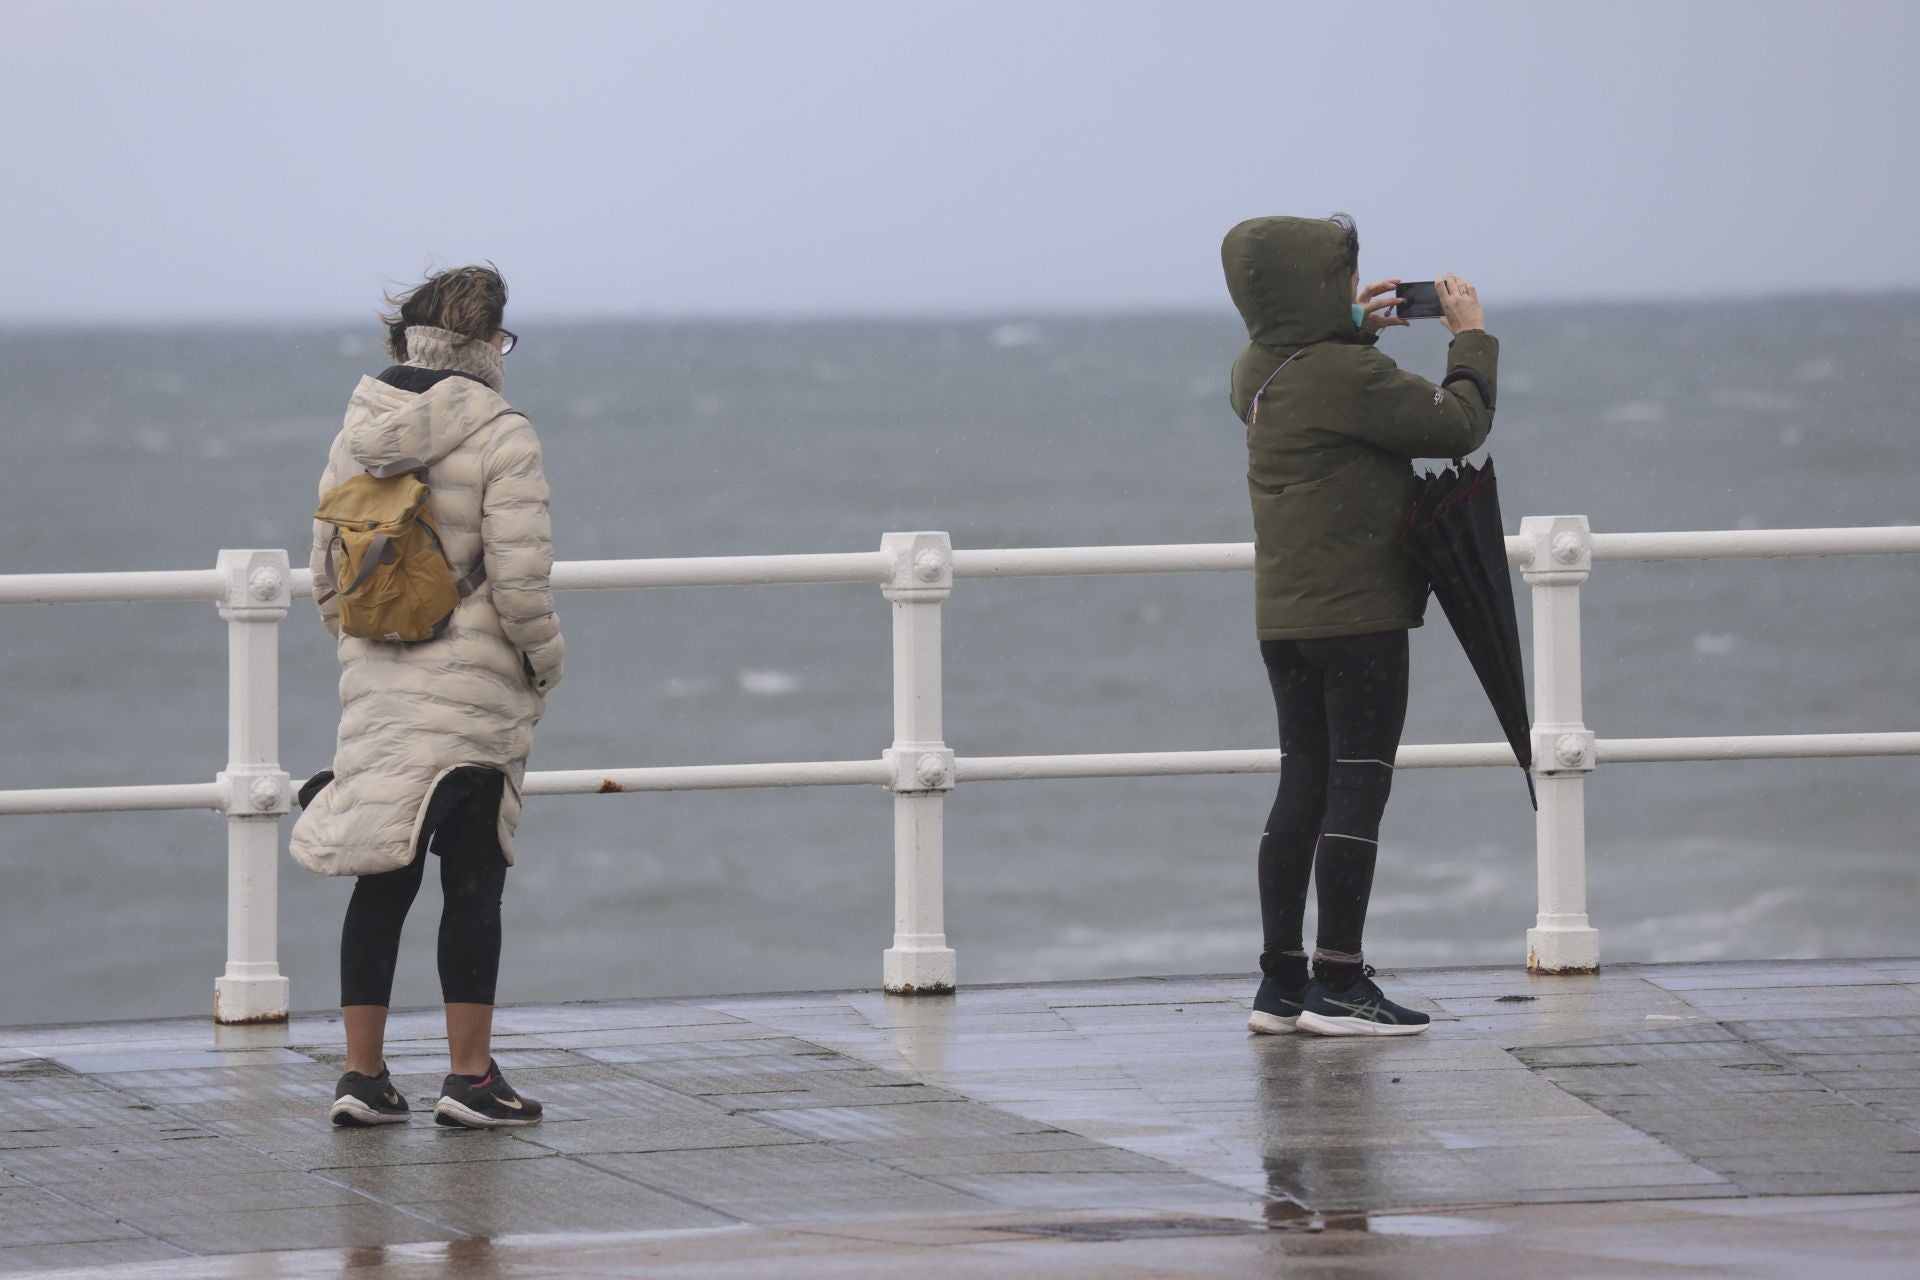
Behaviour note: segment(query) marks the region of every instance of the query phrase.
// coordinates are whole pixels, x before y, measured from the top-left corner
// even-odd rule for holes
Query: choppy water
[[[889,529],[947,528],[961,547],[1246,539],[1242,434],[1223,397],[1238,326],[1215,316],[1016,321],[560,326],[523,323],[507,389],[543,434],[563,558],[868,549]],[[1920,315],[1904,300],[1819,299],[1699,308],[1660,305],[1496,313],[1505,359],[1495,453],[1508,514],[1586,512],[1598,530],[1913,523]],[[0,333],[0,572],[210,566],[220,546],[303,546],[317,472],[354,378],[381,365],[369,330]],[[834,790],[532,800],[509,888],[505,1000],[873,984],[890,931],[891,829],[884,791]],[[1589,786],[1591,903],[1608,959],[1913,953],[1917,847],[1912,760],[1606,767]],[[948,804],[949,927],[967,981],[1246,968],[1257,945],[1251,863],[1271,781],[1229,778],[967,785]],[[563,595],[570,673],[540,731],[534,768],[875,756],[888,740],[887,610],[876,587],[846,586]],[[1920,565],[1892,559],[1600,567],[1587,591],[1588,718],[1602,735],[1920,729]],[[1274,731],[1240,576],[962,583],[947,611],[948,738],[970,754],[1269,745]],[[224,836],[211,814],[4,819],[0,839],[0,1022],[195,1011],[206,1006],[223,957]],[[0,787],[204,780],[224,759],[224,632],[208,604],[0,609]],[[1383,964],[1518,960],[1533,908],[1532,817],[1511,771],[1406,773],[1388,815],[1368,949]],[[283,759],[300,775],[331,754],[335,668],[325,635],[301,602],[284,635]],[[1409,741],[1488,740],[1497,730],[1438,613],[1417,639]],[[348,885],[283,868],[282,958],[300,1008],[335,1000],[335,934]],[[396,1000],[432,1003],[432,888],[418,905]],[[1433,326],[1388,341],[1409,367],[1436,374],[1443,335]]]

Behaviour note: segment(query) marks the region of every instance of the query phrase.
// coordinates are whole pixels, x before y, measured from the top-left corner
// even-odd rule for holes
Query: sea
[[[947,530],[959,548],[1207,542],[1249,539],[1243,431],[1226,402],[1227,371],[1244,335],[1227,313],[782,321],[520,321],[505,392],[542,435],[561,559],[873,550],[888,530]],[[1492,441],[1508,530],[1527,514],[1585,513],[1598,531],[1906,524],[1920,521],[1920,309],[1905,295],[1494,308],[1502,393]],[[372,319],[335,325],[0,330],[0,574],[211,567],[221,547],[286,547],[303,563],[316,482],[352,385],[386,363]],[[503,1002],[876,986],[892,926],[891,797],[879,787],[540,798],[528,801],[507,891]],[[1920,760],[1603,765],[1587,786],[1589,902],[1605,962],[1915,954]],[[1274,780],[1240,777],[962,784],[946,803],[947,923],[963,984],[1253,969],[1259,945],[1253,862]],[[876,757],[889,742],[889,608],[875,585],[562,593],[568,673],[537,733],[535,770]],[[1602,737],[1920,729],[1920,562],[1894,557],[1598,566],[1583,594],[1587,720]],[[945,612],[947,739],[961,755],[1273,747],[1276,737],[1243,574],[960,582]],[[0,818],[0,1024],[204,1013],[223,963],[226,859],[218,816],[179,813]],[[0,789],[210,780],[224,762],[225,632],[212,604],[0,606]],[[1532,815],[1518,769],[1402,772],[1386,816],[1366,949],[1380,967],[1521,962],[1536,903]],[[329,763],[337,718],[335,657],[310,603],[299,600],[282,631],[282,762],[299,779]],[[279,954],[298,1010],[333,1004],[340,919],[351,885],[282,862]],[[1499,731],[1458,645],[1437,612],[1415,637],[1408,742],[1492,741]],[[431,875],[410,922],[395,1003],[432,1005],[438,888]],[[1425,322],[1384,341],[1402,365],[1434,378],[1444,369],[1444,331]]]

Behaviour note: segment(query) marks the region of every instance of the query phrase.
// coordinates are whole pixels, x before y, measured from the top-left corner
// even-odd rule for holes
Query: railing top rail
[[[1647,561],[1774,557],[1808,557],[1856,555],[1920,554],[1920,525],[1823,528],[1597,533],[1592,536],[1592,559],[1596,561]],[[1514,539],[1509,539],[1509,559]]]
[[[1253,565],[1253,543],[1230,543],[982,549],[956,549],[953,554],[953,571],[956,579],[1197,571],[1212,572],[1250,570]]]
[[[893,569],[892,557],[877,550],[866,552],[571,561],[555,563],[551,582],[555,590],[755,585],[850,583],[881,583],[890,579]]]
[[[17,603],[220,601],[226,592],[227,578],[218,569],[133,572],[15,574],[0,575],[0,604]]]
[[[890,555],[880,550],[864,552],[563,561],[554,565],[552,583],[557,590],[887,582],[894,570]],[[1642,561],[1920,554],[1920,525],[1863,527],[1596,533],[1590,538],[1593,561]],[[975,579],[1172,572],[1237,572],[1253,567],[1251,542],[963,549],[953,551],[953,577]],[[0,574],[0,603],[220,601],[228,583],[218,568],[162,571]],[[1523,567],[1529,564],[1533,545],[1521,536],[1505,538],[1508,563]],[[290,574],[291,595],[302,598],[312,596],[312,574],[304,568]]]

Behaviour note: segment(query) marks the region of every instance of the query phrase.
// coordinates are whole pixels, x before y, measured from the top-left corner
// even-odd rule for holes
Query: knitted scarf
[[[405,363],[410,367],[449,371],[473,376],[497,392],[501,390],[504,378],[504,363],[501,354],[487,341],[435,327],[415,325],[406,327],[405,338],[408,357]]]

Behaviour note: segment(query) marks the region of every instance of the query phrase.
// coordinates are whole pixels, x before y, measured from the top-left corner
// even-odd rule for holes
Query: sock
[[[1264,952],[1259,960],[1262,976],[1273,979],[1289,989],[1304,986],[1308,980],[1308,960],[1304,951]]]
[[[1330,990],[1344,991],[1362,976],[1363,963],[1357,960],[1349,962],[1316,958],[1313,965],[1315,977]]]

